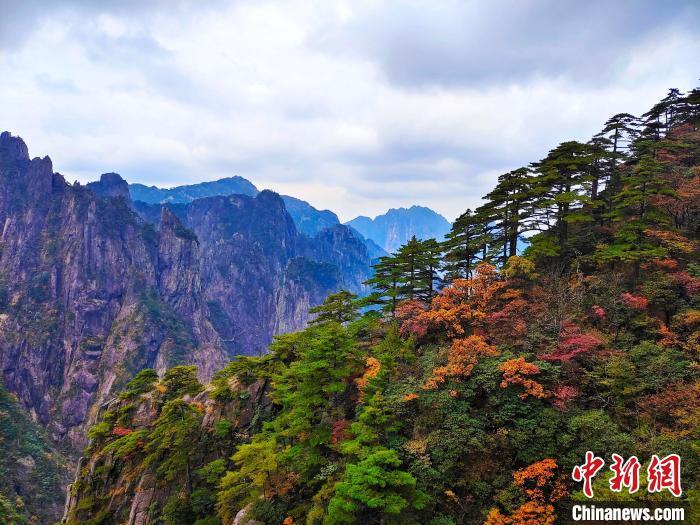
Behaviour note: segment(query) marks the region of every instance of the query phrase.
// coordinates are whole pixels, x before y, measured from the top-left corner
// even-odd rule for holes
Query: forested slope
[[[563,142],[539,161],[503,175],[483,206],[458,218],[446,243],[412,240],[395,255],[381,259],[372,282],[375,292],[360,304],[348,293],[330,295],[311,328],[279,337],[264,357],[241,357],[223,369],[209,386],[198,385],[192,368],[175,368],[161,379],[145,371],[107,409],[92,433],[88,455],[73,486],[67,523],[271,524],[318,523],[484,524],[489,525],[563,523],[567,501],[584,498],[570,474],[589,450],[609,461],[612,453],[639,457],[645,471],[652,455],[680,454],[683,462],[682,498],[696,512],[699,504],[700,344],[700,266],[698,256],[700,229],[700,90],[683,95],[675,90],[641,118],[616,114],[589,143]],[[593,483],[597,499],[676,500],[667,492],[611,493],[607,467]],[[531,242],[524,255],[516,252],[524,237]],[[359,307],[371,303],[375,309],[360,315]]]

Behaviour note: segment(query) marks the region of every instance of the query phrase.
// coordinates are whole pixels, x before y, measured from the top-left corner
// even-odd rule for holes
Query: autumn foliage
[[[581,355],[589,355],[602,346],[603,342],[600,338],[591,333],[583,333],[580,327],[570,321],[564,321],[557,346],[553,352],[543,357],[543,359],[554,361],[569,361],[575,357]]]
[[[484,525],[547,525],[554,524],[556,518],[553,503],[565,495],[563,485],[560,480],[555,480],[557,463],[554,459],[548,458],[532,464],[525,468],[513,473],[514,485],[521,489],[523,493],[528,500],[519,507],[510,515],[505,515],[499,510],[495,508],[490,510]]]
[[[355,380],[361,400],[364,395],[364,390],[370,380],[378,375],[381,370],[381,364],[379,360],[372,356],[368,356],[365,361],[365,369],[363,375]]]
[[[624,304],[629,308],[635,310],[645,310],[648,306],[649,301],[646,297],[634,295],[628,292],[623,292],[620,297]]]
[[[544,398],[546,395],[542,385],[529,377],[540,374],[540,368],[533,363],[526,362],[523,356],[516,359],[510,359],[501,364],[499,368],[503,373],[503,379],[500,384],[501,388],[507,388],[510,386],[523,386],[524,392],[518,396],[522,399],[532,396],[538,398]]]
[[[480,356],[494,356],[498,355],[498,350],[493,346],[487,343],[485,339],[481,336],[473,335],[463,339],[455,339],[450,348],[446,366],[436,368],[422,388],[429,390],[437,388],[449,378],[458,380],[470,375],[473,368]]]

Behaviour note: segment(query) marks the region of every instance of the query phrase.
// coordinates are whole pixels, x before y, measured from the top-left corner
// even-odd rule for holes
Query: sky
[[[430,207],[452,220],[468,207],[474,208],[493,186],[499,174],[540,159],[563,140],[588,140],[609,116],[619,112],[642,113],[674,86],[684,91],[700,84],[700,3],[696,0],[539,1],[399,0],[209,0],[100,0],[0,0],[0,128],[25,138],[32,156],[51,156],[56,170],[72,181],[88,182],[111,170],[130,181],[165,187],[240,175],[265,188],[302,198],[318,208],[333,209],[344,222],[358,215],[376,216],[389,208],[417,204]]]

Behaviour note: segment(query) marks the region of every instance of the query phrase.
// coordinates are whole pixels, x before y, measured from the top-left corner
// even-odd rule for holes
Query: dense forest
[[[360,299],[347,292],[335,293],[313,311],[314,320],[306,330],[278,337],[263,357],[240,357],[218,373],[210,385],[199,384],[194,367],[175,367],[160,378],[153,370],[142,371],[105,407],[70,491],[67,524],[148,523],[209,525],[239,523],[290,524],[548,524],[564,522],[566,502],[586,498],[570,474],[589,450],[609,461],[612,453],[640,458],[644,473],[652,455],[680,454],[683,462],[683,501],[694,512],[700,507],[700,383],[698,363],[700,348],[700,88],[684,94],[675,89],[641,117],[624,113],[613,116],[589,142],[564,141],[540,160],[502,175],[481,206],[459,216],[445,242],[412,240],[376,265],[370,296]],[[667,492],[611,493],[607,466],[593,482],[597,500],[676,500]]]

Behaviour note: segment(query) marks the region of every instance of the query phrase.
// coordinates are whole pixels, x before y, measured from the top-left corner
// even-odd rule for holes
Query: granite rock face
[[[274,334],[302,328],[308,320],[308,307],[320,304],[326,295],[343,287],[360,294],[364,291],[362,283],[370,276],[370,258],[360,237],[349,228],[337,224],[310,237],[298,232],[280,196],[267,190],[253,196],[237,195],[208,197],[181,204],[152,205],[130,202],[127,184],[116,174],[104,174],[98,182],[84,186],[67,183],[53,168],[49,157],[31,159],[23,140],[3,132],[0,138],[0,379],[34,419],[46,428],[52,440],[73,454],[85,445],[84,428],[94,420],[100,406],[142,368],[154,368],[160,372],[175,364],[194,363],[205,381],[236,354],[263,354]]]
[[[180,218],[182,225],[199,241],[201,282],[210,320],[230,354],[263,354],[273,335],[303,328],[308,320],[308,308],[320,304],[328,294],[343,288],[357,294],[368,292],[363,282],[370,277],[372,260],[363,239],[350,228],[339,224],[320,230],[313,238],[298,231],[295,222],[286,209],[284,199],[272,191],[265,190],[252,197],[238,194],[200,199],[184,204],[149,205],[136,202],[136,209],[141,217],[163,230],[161,208]]]

